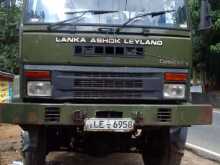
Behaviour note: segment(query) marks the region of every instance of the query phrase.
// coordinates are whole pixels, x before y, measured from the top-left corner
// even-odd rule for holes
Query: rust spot
[[[203,122],[211,124],[212,122],[212,113],[213,111],[211,106],[208,106],[204,108],[202,114],[201,114],[199,119],[202,123]]]

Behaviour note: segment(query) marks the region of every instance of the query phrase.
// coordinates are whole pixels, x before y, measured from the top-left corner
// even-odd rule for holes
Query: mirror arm
[[[200,21],[199,30],[201,31],[205,31],[211,29],[212,26],[211,17],[209,14],[210,10],[210,7],[209,0],[201,0],[201,4],[200,15]]]

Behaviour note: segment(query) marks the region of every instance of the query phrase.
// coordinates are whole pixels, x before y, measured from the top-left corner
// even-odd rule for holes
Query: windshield
[[[185,0],[27,0],[27,3],[25,13],[25,23],[31,23],[35,24],[44,23],[54,23],[82,15],[79,11],[91,10],[102,11],[118,11],[100,14],[89,13],[89,12],[85,14],[77,20],[77,24],[83,25],[84,24],[91,24],[110,25],[119,26],[133,17],[145,13],[151,12],[155,12],[167,10],[174,10],[174,12],[166,13],[152,17],[151,15],[146,16],[138,18],[133,21],[129,22],[128,26],[145,26],[175,28],[187,28],[187,17],[185,4]]]

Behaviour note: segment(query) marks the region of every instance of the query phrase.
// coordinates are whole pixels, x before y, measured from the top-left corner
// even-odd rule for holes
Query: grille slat
[[[74,87],[73,90],[76,91],[88,91],[86,90],[95,91],[103,90],[108,91],[116,91],[114,90],[123,91],[142,91],[142,92],[144,91],[140,88],[131,88],[133,89],[127,88],[113,88],[99,87],[76,87],[78,88]]]
[[[114,91],[74,91],[74,97],[79,98],[91,98],[108,99],[112,99],[112,98],[116,99],[129,98],[134,98],[132,99],[138,98],[142,96],[142,92],[137,92],[131,91],[133,92],[129,92],[125,91],[127,92],[116,91],[112,92]]]
[[[104,78],[102,77],[108,78],[106,77],[114,78],[112,77],[121,78],[126,78],[131,77],[136,78],[147,77],[151,75],[152,74],[136,73],[110,73],[106,72],[108,73],[104,72],[106,73],[96,72],[76,72],[72,75],[76,76],[80,76],[81,78],[86,77],[92,77],[92,78],[96,77],[100,77]]]

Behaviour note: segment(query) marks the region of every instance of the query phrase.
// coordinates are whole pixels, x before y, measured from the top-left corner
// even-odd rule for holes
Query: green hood
[[[116,66],[131,66],[154,67],[166,67],[185,68],[191,66],[192,45],[190,36],[170,35],[163,35],[155,34],[144,36],[145,35],[121,34],[109,34],[87,33],[74,34],[64,33],[30,32],[23,32],[22,41],[22,59],[24,63],[39,64],[77,65]],[[87,55],[82,55],[80,56],[75,53],[75,45],[80,46],[95,46],[114,47],[141,47],[143,52],[143,56],[136,57],[121,56],[113,55],[115,56],[110,56],[106,54],[99,55],[95,53],[91,56]]]

